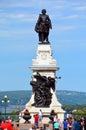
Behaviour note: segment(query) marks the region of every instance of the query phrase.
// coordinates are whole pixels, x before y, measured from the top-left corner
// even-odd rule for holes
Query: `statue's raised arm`
[[[35,27],[35,31],[38,33],[39,39],[40,42],[43,43],[49,43],[48,37],[49,35],[49,30],[53,28],[52,27],[51,21],[48,15],[46,15],[46,9],[43,9],[42,12],[42,14],[39,14],[39,18],[38,19]],[[45,42],[45,41],[46,41],[47,42]]]

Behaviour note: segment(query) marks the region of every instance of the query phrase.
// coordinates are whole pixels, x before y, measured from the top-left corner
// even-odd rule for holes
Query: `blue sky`
[[[57,72],[57,76],[61,76],[61,79],[57,81],[57,90],[66,90],[79,91],[86,92],[86,0],[31,0],[0,0],[0,91],[22,90],[31,90],[32,88],[30,85],[31,75],[32,77],[32,72],[29,68],[32,64],[32,59],[36,58],[36,52],[38,44],[38,36],[34,29],[37,19],[43,8],[47,9],[47,13],[50,17],[52,22],[52,29],[50,32],[49,38],[53,52],[53,58],[57,60],[57,65],[61,69]]]

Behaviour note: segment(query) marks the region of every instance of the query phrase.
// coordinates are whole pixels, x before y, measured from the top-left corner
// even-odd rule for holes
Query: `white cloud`
[[[51,2],[54,2],[52,1],[47,1],[43,0],[45,1],[41,0],[39,2],[36,0],[14,0],[16,1],[12,0],[7,0],[9,1],[2,1],[2,3],[0,3],[1,8],[2,7],[9,8],[22,8],[33,7],[31,8],[35,7],[33,8],[39,8],[43,6],[46,6],[47,8],[49,2],[49,6]]]
[[[35,2],[35,0],[27,1],[29,0],[24,1],[26,0],[18,0],[12,1],[14,0],[7,0],[9,1],[5,0],[7,1],[2,1],[0,4],[1,7],[9,8],[20,7],[31,7]]]
[[[55,4],[53,8],[52,6],[53,10],[58,10],[62,9],[62,10],[66,7],[64,5],[60,5],[56,4],[56,6]]]
[[[8,15],[8,17],[13,18],[20,19],[25,17],[25,15],[23,14],[12,14]]]
[[[6,44],[5,45],[5,46],[0,47],[0,53],[6,52],[5,53],[18,52],[18,53],[21,52],[28,51],[32,51],[33,47],[34,46],[29,46],[29,44],[27,43],[23,43],[25,42],[21,43],[21,41],[16,41],[16,43],[12,42],[13,43],[10,42]],[[26,45],[26,46],[25,47],[25,45]]]
[[[74,9],[72,8],[80,5],[80,3],[79,2],[66,0],[60,0],[62,1],[59,0],[57,1],[55,1],[55,4],[52,0],[52,2],[51,7],[53,3],[54,3],[54,6],[51,8],[58,10],[62,10],[67,9],[69,12],[70,9]]]
[[[0,9],[0,13],[4,12],[2,11],[4,10]]]
[[[70,19],[75,19],[79,17],[79,15],[71,15],[67,16],[61,18],[67,20]]]
[[[43,7],[41,8],[45,7],[49,9],[50,10],[52,9],[50,8],[56,7],[54,8],[61,9],[65,6],[70,4],[69,3],[69,2],[65,0],[52,0],[54,1],[50,0],[45,1],[47,0],[40,0],[39,2],[36,0],[29,0],[31,1],[27,0],[14,0],[16,1],[12,0],[5,1],[7,0],[4,1],[3,3],[3,0],[1,4],[0,2],[1,7],[10,8],[20,8],[18,7],[22,8],[26,8],[29,7],[27,8],[31,7],[35,9],[39,9],[37,8],[41,9],[39,8]]]
[[[33,14],[21,13],[0,13],[0,24],[9,24],[11,21],[11,23],[15,23],[15,25],[17,21],[17,23],[20,22],[18,23],[23,22],[33,22],[37,20],[37,15]]]
[[[81,11],[85,11],[86,10],[86,6],[77,6],[79,7],[75,7],[75,10]]]
[[[55,26],[53,29],[54,32],[57,32],[57,29],[59,33],[66,31],[74,30],[78,27],[74,25],[68,25],[70,26],[66,25],[57,25],[59,26]]]
[[[27,14],[29,15],[22,13],[18,13],[20,14],[12,14],[8,15],[9,18],[16,19],[21,19],[19,20],[27,22],[31,22],[35,21],[36,17],[36,15],[32,14]]]
[[[9,37],[10,35],[9,31],[4,30],[0,30],[0,37]]]
[[[28,35],[33,33],[33,30],[27,29],[28,30],[24,29],[22,29],[18,30],[14,31],[16,30],[0,30],[0,37],[8,37],[15,36],[22,35],[25,34],[23,35],[27,34],[28,34]]]
[[[61,29],[64,31],[69,30],[73,30],[77,27],[73,25],[70,26],[63,26]]]
[[[2,18],[0,18],[0,24],[2,24],[6,23],[6,19]]]

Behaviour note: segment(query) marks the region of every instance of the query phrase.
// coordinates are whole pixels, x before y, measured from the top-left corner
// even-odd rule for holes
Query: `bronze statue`
[[[46,15],[46,9],[43,9],[42,12],[42,14],[39,14],[39,17],[35,27],[35,31],[37,32],[39,37],[39,41],[42,43],[44,43],[45,40],[47,44],[48,43],[49,43],[48,37],[49,35],[49,30],[53,28],[52,27],[51,21],[48,15]]]
[[[55,79],[51,77],[41,76],[38,72],[35,76],[34,74],[34,78],[37,80],[35,81],[32,80],[30,83],[32,86],[33,91],[34,95],[34,104],[33,102],[32,106],[39,107],[49,107],[51,103],[52,97],[51,88],[52,88],[54,92],[55,90]]]

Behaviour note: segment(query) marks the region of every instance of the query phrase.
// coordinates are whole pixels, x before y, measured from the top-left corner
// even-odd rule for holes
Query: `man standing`
[[[35,116],[34,114],[34,124],[37,128],[38,127],[39,117],[37,113]]]
[[[38,33],[39,37],[39,41],[43,43],[45,40],[48,44],[49,43],[48,38],[49,33],[49,29],[52,29],[51,21],[48,15],[46,15],[46,9],[43,9],[42,12],[42,14],[40,14],[37,22],[35,27],[35,31]]]

